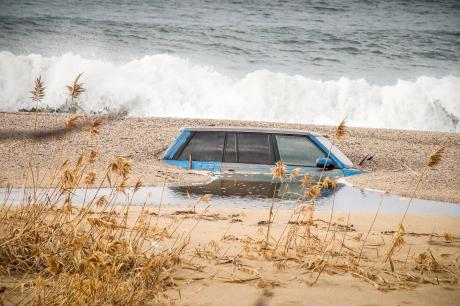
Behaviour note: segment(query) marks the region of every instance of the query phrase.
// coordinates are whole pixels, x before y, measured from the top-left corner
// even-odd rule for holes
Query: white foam
[[[100,111],[107,107],[113,110],[127,110],[131,116],[161,116],[255,120],[324,124],[336,124],[347,115],[349,125],[354,126],[395,128],[460,132],[460,78],[453,76],[438,78],[422,76],[412,81],[399,80],[394,85],[382,86],[373,85],[363,79],[354,80],[346,77],[326,81],[310,79],[305,76],[277,73],[266,70],[257,70],[236,81],[210,67],[195,65],[186,59],[164,54],[148,56],[119,65],[109,61],[89,59],[70,53],[57,57],[44,57],[40,55],[15,55],[9,52],[0,52],[0,110],[11,111],[34,106],[29,97],[34,78],[41,74],[46,84],[46,96],[43,103],[52,107],[60,107],[66,100],[65,85],[69,85],[78,73],[83,72],[82,80],[87,90],[80,101],[86,110]]]

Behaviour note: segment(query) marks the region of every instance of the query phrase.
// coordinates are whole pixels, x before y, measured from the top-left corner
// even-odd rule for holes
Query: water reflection
[[[275,193],[275,205],[283,209],[294,209],[300,204],[299,198],[303,191],[298,183],[275,183],[270,175],[251,175],[228,175],[215,177],[213,181],[206,185],[182,187],[168,187],[146,186],[133,193],[132,188],[128,189],[126,194],[118,193],[110,199],[116,204],[123,205],[130,202],[134,205],[144,205],[157,207],[161,201],[163,206],[186,207],[196,202],[199,196],[206,194],[212,194],[209,204],[213,207],[224,207],[244,209],[253,208],[260,209],[269,208],[273,202],[273,197]],[[404,213],[409,199],[394,195],[384,195],[380,192],[355,188],[344,184],[338,184],[336,191],[323,189],[316,202],[318,210],[330,210],[334,202],[334,210],[338,212],[352,212],[375,213],[379,203],[383,199],[380,213]],[[460,205],[429,200],[414,199],[410,207],[409,214],[441,215],[460,216]],[[35,191],[19,188],[13,188],[9,194],[5,188],[0,188],[0,204],[5,205],[18,205],[25,204],[27,198],[31,198]],[[72,201],[74,205],[81,205],[84,200],[113,194],[112,189],[108,188],[94,189],[75,189]],[[47,197],[46,190],[36,190],[37,202],[44,202]],[[312,182],[317,182],[318,178],[313,178]],[[61,196],[60,200],[64,201],[65,196]]]
[[[225,197],[256,198],[270,198],[274,197],[278,199],[295,200],[300,199],[305,191],[300,185],[299,181],[289,182],[281,182],[273,180],[271,176],[256,174],[258,175],[229,175],[217,177],[216,179],[205,185],[188,186],[180,187],[171,187],[171,189],[182,195],[193,194],[199,195],[210,194],[214,196]],[[322,189],[318,198],[329,198],[334,192],[330,189]],[[336,191],[343,188],[344,184],[338,184]],[[311,180],[315,182],[318,180]]]

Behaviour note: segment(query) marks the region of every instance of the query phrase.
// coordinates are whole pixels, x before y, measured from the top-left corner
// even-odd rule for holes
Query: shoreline
[[[175,186],[204,183],[210,179],[206,175],[198,174],[194,171],[187,171],[167,166],[160,161],[163,152],[178,134],[181,127],[210,125],[217,126],[227,126],[285,128],[311,130],[327,135],[332,135],[337,127],[270,122],[203,119],[163,118],[141,118],[131,117],[112,120],[103,119],[99,134],[93,139],[89,139],[85,133],[78,131],[57,136],[44,137],[37,141],[27,138],[27,133],[34,130],[35,117],[37,114],[37,131],[47,131],[64,127],[64,122],[72,114],[30,113],[9,113],[1,112],[0,163],[3,169],[0,175],[0,183],[3,187],[8,182],[14,186],[21,186],[24,181],[23,173],[33,148],[33,158],[36,163],[48,166],[48,170],[39,170],[38,176],[42,178],[37,185],[48,186],[52,173],[64,160],[75,161],[80,154],[90,149],[97,149],[99,155],[93,169],[102,177],[108,162],[117,156],[122,156],[133,161],[133,172],[127,185],[132,186],[140,176],[145,185],[158,186]],[[345,178],[346,182],[357,188],[373,189],[410,198],[414,192],[415,198],[455,203],[460,203],[460,177],[454,174],[460,173],[460,134],[443,132],[417,131],[348,127],[349,133],[342,142],[335,143],[357,166],[366,155],[373,157],[358,167],[370,173]],[[446,146],[447,150],[440,165],[428,172],[417,191],[413,192],[414,182],[419,178],[418,173],[422,172],[429,155],[440,146]]]
[[[334,204],[334,213],[367,214],[372,214],[378,209],[380,214],[397,216],[402,214],[407,208],[410,215],[426,217],[431,216],[460,218],[460,206],[455,203],[426,200],[413,198],[409,206],[410,198],[397,195],[392,195],[379,190],[363,188],[359,189],[341,180],[338,184],[343,184],[334,193],[334,199],[318,198],[316,202],[316,211],[329,212]],[[172,208],[187,208],[194,199],[200,203],[200,198],[206,195],[211,199],[215,209],[268,210],[272,202],[272,198],[263,196],[228,196],[211,193],[196,193],[187,189],[187,196],[184,195],[173,186],[156,186],[144,185],[135,191],[133,187],[127,187],[113,203],[116,208],[125,207],[129,196],[130,206],[139,208],[146,204],[151,206],[160,203],[165,209]],[[39,202],[46,198],[49,188],[39,188],[27,187],[27,189],[16,187],[5,188],[0,186],[0,197],[4,198],[6,202],[15,207],[23,207],[22,200],[36,194]],[[73,204],[81,208],[83,204],[82,200],[111,195],[114,187],[94,187],[82,187],[73,189],[72,193],[74,197]],[[291,212],[297,209],[301,203],[298,199],[288,199],[278,196],[275,201],[277,206],[277,210]],[[344,188],[353,188],[344,192]]]

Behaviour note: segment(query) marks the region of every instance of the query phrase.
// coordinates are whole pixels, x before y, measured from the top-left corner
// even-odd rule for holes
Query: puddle
[[[130,201],[134,205],[146,205],[150,207],[158,205],[161,201],[164,206],[186,207],[195,204],[200,195],[211,194],[209,203],[212,207],[243,208],[269,208],[272,203],[272,198],[275,193],[275,205],[281,204],[281,209],[294,209],[298,204],[302,189],[298,183],[283,184],[273,183],[270,175],[248,175],[235,175],[217,176],[210,184],[182,187],[143,187],[133,195],[132,189],[127,189],[127,194],[117,193],[114,199],[115,203],[122,205]],[[322,191],[317,201],[317,210],[330,210],[334,200],[335,202],[334,210],[338,212],[353,212],[374,213],[377,209],[382,196],[383,200],[380,213],[402,213],[406,208],[409,199],[398,196],[388,195],[383,196],[381,192],[358,189],[345,184],[339,183],[335,192],[335,199],[333,190]],[[460,205],[442,202],[417,199],[414,199],[409,210],[409,214],[460,216]],[[87,200],[104,195],[109,196],[112,189],[104,188],[98,191],[94,189],[76,189],[73,201],[75,205],[81,204],[84,198]],[[6,203],[16,204],[25,203],[23,189],[17,188],[12,190]],[[0,192],[1,203],[5,203],[6,189],[2,188]],[[39,201],[44,201],[45,197],[43,191],[39,197]],[[200,203],[198,207],[208,205]],[[30,190],[25,196],[31,195]]]

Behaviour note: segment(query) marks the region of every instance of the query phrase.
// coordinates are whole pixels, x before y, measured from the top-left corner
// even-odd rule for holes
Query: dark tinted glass
[[[271,152],[269,134],[244,133],[240,133],[238,136],[238,161],[241,163],[268,164],[273,164],[274,162]]]
[[[195,132],[192,138],[184,149],[179,157],[179,160],[188,160],[191,153],[192,160],[197,161],[213,161],[220,162],[222,161],[222,157],[224,142],[224,132]]]
[[[237,148],[237,141],[236,134],[234,133],[227,133],[226,140],[226,145],[224,157],[224,162],[228,162],[235,163],[237,162],[237,152],[236,154]]]
[[[281,135],[276,135],[276,140],[280,157],[283,163],[287,165],[300,166],[316,166],[316,160],[321,157],[325,157],[326,155],[323,151],[310,140],[305,136]]]

